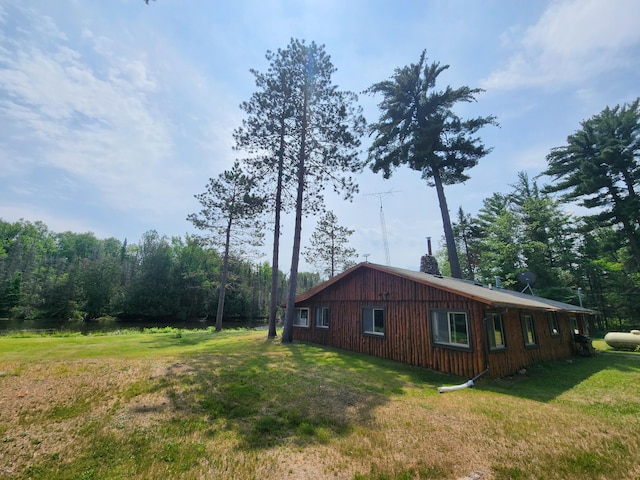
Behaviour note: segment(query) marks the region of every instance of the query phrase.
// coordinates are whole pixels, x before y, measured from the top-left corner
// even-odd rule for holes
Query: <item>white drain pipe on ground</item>
[[[444,386],[438,387],[438,392],[441,393],[450,392],[467,388],[474,386],[474,382],[484,375],[489,371],[489,367],[479,374],[472,379],[462,384],[451,386]]]

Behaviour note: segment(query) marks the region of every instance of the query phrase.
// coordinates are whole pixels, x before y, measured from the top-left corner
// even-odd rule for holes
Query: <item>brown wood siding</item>
[[[308,328],[294,327],[294,339],[368,354],[422,367],[470,378],[485,370],[488,361],[490,367],[489,376],[503,376],[511,374],[532,363],[566,357],[572,355],[572,346],[568,316],[559,314],[561,336],[551,338],[546,312],[529,312],[533,317],[538,342],[536,348],[525,348],[519,310],[511,309],[505,313],[504,318],[507,350],[498,352],[487,352],[484,322],[487,306],[461,296],[380,271],[364,269],[357,271],[295,306],[309,308],[310,324]],[[432,344],[429,313],[431,309],[463,310],[468,312],[471,350],[455,349]],[[378,307],[385,310],[385,337],[363,334],[362,327],[362,307]],[[330,311],[330,325],[328,329],[316,327],[316,311],[317,307],[328,307]]]
[[[504,315],[504,324],[506,344],[506,350],[489,353],[489,362],[492,377],[500,377],[512,374],[530,365],[544,361],[555,360],[570,357],[573,353],[573,336],[570,331],[569,316],[564,313],[558,312],[558,322],[561,334],[552,337],[547,312],[510,309]],[[536,337],[536,345],[532,347],[525,346],[524,335],[521,319],[522,314],[532,315]]]

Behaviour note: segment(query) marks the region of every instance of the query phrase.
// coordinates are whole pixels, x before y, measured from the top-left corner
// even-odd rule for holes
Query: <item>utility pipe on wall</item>
[[[482,320],[482,329],[484,333],[485,337],[483,352],[485,360],[486,369],[475,377],[465,383],[459,385],[438,387],[439,393],[442,393],[454,391],[472,387],[477,380],[489,371],[489,348],[487,338],[486,340],[487,330],[486,326],[488,320],[492,319],[497,316],[506,314],[506,309],[499,312],[493,312],[488,316],[484,317]]]

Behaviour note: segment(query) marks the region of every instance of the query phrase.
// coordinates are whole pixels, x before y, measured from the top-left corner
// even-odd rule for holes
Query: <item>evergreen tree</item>
[[[599,114],[581,123],[582,128],[567,138],[567,145],[553,149],[547,157],[549,165],[544,174],[551,176],[555,181],[544,189],[549,192],[564,192],[562,198],[566,202],[578,200],[580,205],[598,212],[585,218],[588,229],[610,226],[620,228],[624,234],[636,264],[636,269],[640,269],[640,199],[638,189],[640,185],[640,97],[629,105],[617,106],[613,108],[608,107]]]
[[[315,230],[312,234],[310,241],[311,245],[303,250],[303,255],[308,262],[320,269],[320,273],[327,275],[330,278],[354,265],[354,260],[358,257],[355,249],[347,247],[350,235],[354,234],[354,231],[338,224],[338,220],[336,216],[333,212],[329,211],[323,216],[319,220]]]
[[[231,248],[240,249],[245,246],[256,246],[262,244],[262,231],[263,225],[259,218],[264,206],[264,198],[255,194],[256,180],[244,173],[236,160],[232,169],[224,172],[216,179],[210,179],[206,192],[195,196],[203,207],[199,214],[191,214],[186,218],[198,228],[210,232],[209,238],[213,244],[221,246],[223,249],[219,296],[216,317],[216,331],[220,331],[222,327],[222,322]]]
[[[498,193],[494,193],[491,197],[485,199],[477,217],[477,223],[480,229],[481,238],[480,242],[481,256],[478,272],[479,279],[484,283],[493,284],[496,276],[500,278],[502,287],[514,287],[517,282],[517,274],[526,269],[520,244],[521,228],[521,222],[513,210],[510,196]]]
[[[335,70],[323,46],[292,39],[287,49],[276,52],[272,66],[290,90],[290,109],[292,128],[286,137],[287,145],[285,156],[293,151],[293,167],[285,176],[286,184],[295,191],[295,219],[289,290],[287,297],[287,308],[282,341],[291,343],[293,336],[293,322],[295,314],[295,302],[301,241],[302,216],[308,205],[323,205],[323,188],[327,183],[331,184],[336,192],[349,199],[358,188],[349,174],[361,171],[362,163],[357,156],[360,138],[364,131],[365,121],[355,103],[357,98],[353,93],[339,90],[332,82],[331,78]]]
[[[541,191],[536,181],[530,181],[526,172],[518,172],[518,182],[512,186],[511,207],[520,220],[521,225],[519,243],[522,253],[524,267],[528,271],[534,272],[537,278],[538,294],[559,300],[568,301],[572,295],[567,290],[571,281],[572,272],[576,257],[574,247],[574,234],[572,226],[576,221],[561,209],[559,203],[549,195]],[[519,287],[524,288],[526,283]]]
[[[586,285],[584,292],[584,305],[599,310],[602,315],[602,319],[597,326],[601,331],[607,331],[611,326],[611,322],[615,322],[617,328],[624,329],[637,325],[640,317],[640,303],[636,300],[640,294],[640,275],[637,271],[635,261],[631,255],[622,232],[611,227],[605,227],[586,232],[579,247],[579,258],[578,271]]]
[[[242,103],[241,107],[248,115],[234,134],[236,148],[247,151],[251,156],[245,160],[248,170],[262,184],[272,208],[274,217],[269,317],[268,330],[268,338],[276,338],[276,316],[280,299],[279,290],[279,246],[281,234],[281,214],[293,204],[293,198],[287,195],[288,190],[284,187],[290,184],[295,175],[294,167],[296,126],[294,89],[290,78],[291,73],[286,62],[287,58],[280,52],[267,51],[266,57],[270,64],[266,74],[251,69],[258,90],[252,94],[250,100]]]
[[[381,94],[383,98],[379,106],[381,113],[380,120],[369,128],[376,137],[369,150],[369,158],[373,172],[382,171],[385,178],[389,178],[395,168],[402,164],[420,172],[430,186],[435,186],[440,207],[452,276],[458,278],[462,276],[446,198],[443,186],[463,182],[470,177],[464,172],[476,165],[480,159],[490,152],[475,135],[479,129],[489,124],[496,124],[493,116],[475,118],[463,120],[451,110],[458,102],[472,102],[481,89],[472,89],[466,86],[454,89],[449,86],[443,91],[434,91],[437,77],[450,66],[437,63],[427,64],[426,51],[422,51],[419,62],[396,70],[391,79],[373,85],[367,91],[373,94]]]
[[[479,242],[480,236],[480,227],[474,218],[460,207],[457,213],[456,221],[452,225],[454,237],[455,238],[457,250],[463,254],[464,261],[463,276],[470,280],[474,280],[480,262],[481,250]]]

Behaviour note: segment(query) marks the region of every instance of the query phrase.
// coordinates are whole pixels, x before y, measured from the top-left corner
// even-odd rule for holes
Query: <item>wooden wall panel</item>
[[[526,312],[533,315],[538,342],[538,347],[530,349],[525,348],[520,319],[520,310],[509,309],[504,316],[507,351],[488,353],[483,320],[487,306],[457,295],[380,271],[361,269],[296,306],[310,308],[310,328],[294,328],[295,339],[368,354],[470,378],[485,370],[488,358],[490,368],[489,375],[495,377],[509,375],[532,363],[567,357],[572,354],[572,344],[567,315],[560,316],[561,334],[558,338],[550,336],[546,312]],[[471,352],[432,345],[428,311],[433,308],[463,309],[469,312],[472,348]],[[385,338],[363,335],[361,318],[364,305],[385,308],[386,332]],[[321,306],[330,307],[330,326],[328,330],[315,327],[315,308]]]
[[[492,376],[500,377],[512,374],[532,364],[543,361],[556,360],[569,357],[573,354],[573,339],[570,330],[568,314],[559,313],[558,318],[560,329],[560,335],[556,337],[551,337],[547,313],[538,311],[522,311],[510,309],[505,316],[505,334],[507,345],[507,350],[502,352],[492,352],[489,356]],[[537,346],[530,348],[525,347],[524,338],[520,317],[521,313],[532,315],[534,320],[534,327],[537,339]]]

